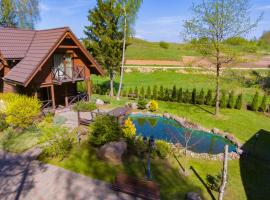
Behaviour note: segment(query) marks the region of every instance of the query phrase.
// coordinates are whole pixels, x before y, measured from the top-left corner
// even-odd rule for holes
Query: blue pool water
[[[216,154],[224,152],[224,147],[227,143],[229,146],[229,152],[236,151],[236,146],[226,139],[220,136],[216,135],[206,132],[202,131],[183,128],[179,123],[172,119],[168,119],[163,117],[152,116],[140,114],[131,114],[129,116],[135,125],[136,126],[137,134],[148,137],[153,136],[157,139],[165,140],[172,143],[181,143],[182,146],[185,146],[185,144],[188,140],[188,149],[194,152],[199,153],[203,153]]]

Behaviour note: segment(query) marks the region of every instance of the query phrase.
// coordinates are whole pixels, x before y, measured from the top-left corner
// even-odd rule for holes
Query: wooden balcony
[[[74,67],[67,68],[69,67],[61,68],[57,68],[53,67],[52,70],[52,78],[55,83],[60,84],[64,83],[65,82],[73,82],[83,80],[85,79],[85,66],[74,66]]]

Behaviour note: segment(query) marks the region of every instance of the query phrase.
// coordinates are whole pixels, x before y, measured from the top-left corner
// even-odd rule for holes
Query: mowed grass
[[[167,49],[160,47],[159,42],[149,42],[144,40],[138,39],[135,38],[132,42],[131,45],[128,46],[126,54],[126,59],[145,60],[164,60],[177,61],[181,60],[182,56],[194,56],[199,55],[194,51],[189,49],[188,50],[186,45],[185,44],[169,43],[169,48]]]
[[[183,73],[178,72],[171,70],[166,71],[156,71],[148,73],[133,72],[124,74],[123,85],[123,90],[129,91],[129,88],[133,88],[138,87],[139,91],[142,86],[143,86],[146,92],[147,87],[150,86],[152,90],[154,85],[158,85],[158,90],[160,86],[167,87],[172,89],[175,84],[177,88],[183,87],[183,90],[189,89],[190,91],[194,88],[196,88],[198,93],[203,88],[205,92],[209,89],[215,90],[215,76],[212,74],[207,74],[207,71],[198,72],[196,71],[187,71]],[[250,81],[255,82],[256,77],[252,76],[251,72],[234,72],[226,72],[221,78],[221,89],[229,91],[233,90],[237,94],[243,93],[244,99],[246,103],[250,103],[256,91],[259,91],[261,96],[263,95],[263,92],[258,84],[247,85],[245,82]],[[92,76],[92,80],[94,84],[100,84],[105,83],[109,81],[108,77]],[[119,77],[120,76],[116,76],[115,83],[116,81],[115,88],[118,89]],[[263,74],[266,72],[262,72]]]

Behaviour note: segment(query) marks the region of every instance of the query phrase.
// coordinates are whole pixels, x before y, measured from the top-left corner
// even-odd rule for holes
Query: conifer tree
[[[157,98],[157,85],[154,85],[153,92],[152,99],[156,100]]]
[[[221,97],[220,106],[222,108],[226,108],[227,104],[226,97],[226,91],[223,90],[222,93]]]
[[[259,108],[258,103],[258,98],[259,98],[258,94],[259,96],[258,92],[256,92],[253,98],[253,100],[251,106],[251,110],[254,111],[258,111],[258,106]]]
[[[212,91],[213,90],[209,89],[205,98],[205,105],[211,105],[212,101]]]
[[[205,99],[203,98],[205,98],[204,94],[204,90],[202,88],[197,99],[197,104],[201,105],[204,104]]]
[[[179,88],[177,95],[177,102],[179,102],[179,103],[183,101],[183,92],[182,88]]]
[[[159,91],[159,100],[163,100],[164,98],[164,89],[162,85],[161,84]]]
[[[197,95],[196,93],[196,89],[194,88],[192,92],[191,102],[192,104],[196,104],[197,101],[196,96],[197,98],[196,94]]]
[[[227,107],[230,108],[234,108],[235,103],[234,100],[234,91],[231,91],[229,94],[228,103]]]
[[[190,103],[190,93],[188,89],[187,88],[183,95],[183,102],[186,103]]]
[[[136,85],[134,92],[136,96],[137,98],[138,96],[138,87]]]
[[[151,99],[151,88],[152,87],[148,86],[147,89],[146,97],[147,99]]]
[[[235,108],[236,109],[241,110],[243,105],[243,98],[242,94],[239,94],[236,101]]]
[[[163,100],[165,101],[169,101],[170,99],[170,95],[168,87],[167,89],[166,87]]]
[[[176,87],[174,84],[172,92],[171,101],[176,101],[177,99],[177,92]]]
[[[133,92],[132,88],[130,86],[128,93],[128,95],[132,94]]]
[[[140,93],[140,97],[144,99],[145,97],[145,93],[144,86],[141,86]]]
[[[267,98],[266,93],[263,97],[260,108],[262,112],[265,112],[267,109]]]

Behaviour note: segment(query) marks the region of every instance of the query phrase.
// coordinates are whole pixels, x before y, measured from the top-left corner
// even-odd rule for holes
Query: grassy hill
[[[198,56],[198,53],[193,50],[190,48],[188,48],[188,45],[179,43],[167,43],[169,44],[168,49],[162,48],[159,43],[160,42],[151,42],[144,40],[136,38],[135,38],[130,42],[132,43],[128,46],[126,55],[126,59],[135,60],[164,60],[177,61],[181,60],[182,56]],[[232,45],[232,48],[236,51],[244,55],[253,55],[260,56],[264,55],[269,54],[269,51],[257,45],[250,46],[250,43],[247,47],[247,45]],[[255,51],[253,50],[256,49]]]

